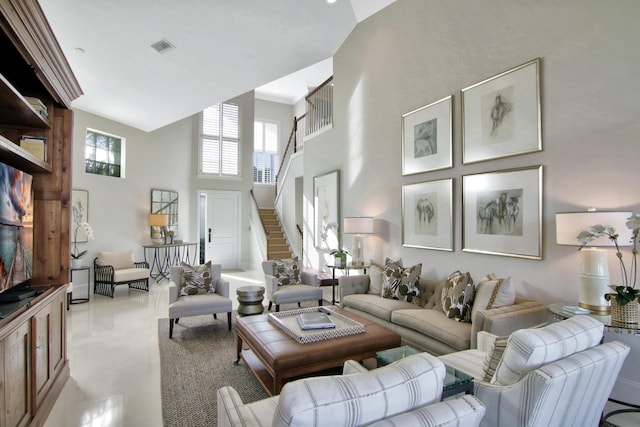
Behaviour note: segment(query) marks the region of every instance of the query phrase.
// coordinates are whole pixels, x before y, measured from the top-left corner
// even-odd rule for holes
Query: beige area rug
[[[229,385],[236,389],[244,402],[252,402],[268,396],[243,363],[235,365],[236,353],[236,342],[234,328],[229,332],[227,325],[226,315],[222,314],[215,321],[212,316],[200,316],[180,319],[180,325],[174,325],[174,339],[168,339],[169,319],[158,319],[158,326],[161,372],[161,390],[164,427],[201,427],[217,425],[217,406],[216,393],[219,388]],[[235,326],[235,311],[232,319]]]
[[[237,314],[234,310],[232,317],[232,331],[228,330],[226,314],[219,314],[217,321],[211,316],[199,316],[181,319],[179,324],[174,325],[174,338],[169,340],[169,319],[158,319],[158,336],[160,355],[162,408],[165,427],[208,427],[217,425],[217,404],[216,391],[226,385],[234,387],[245,403],[256,401],[268,396],[242,361],[237,366],[233,363],[236,359],[235,319]],[[282,305],[281,310],[292,310],[297,308],[296,304]],[[301,307],[309,307],[317,305],[312,302],[306,302]]]

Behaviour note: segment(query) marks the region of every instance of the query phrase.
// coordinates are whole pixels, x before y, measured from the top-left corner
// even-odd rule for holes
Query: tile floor
[[[68,357],[70,361],[71,376],[54,406],[44,426],[49,427],[162,427],[159,359],[157,333],[157,319],[167,317],[168,293],[167,280],[159,283],[151,282],[149,293],[128,290],[125,286],[117,287],[114,299],[92,294],[90,303],[72,305],[68,313]],[[230,294],[234,295],[238,286],[263,284],[263,274],[257,271],[226,272],[222,275],[230,282]],[[619,426],[640,426],[640,421],[632,416],[618,416],[615,420]],[[76,284],[76,297],[82,297],[82,292],[86,293],[86,285]],[[331,300],[331,286],[323,287],[325,300]],[[235,310],[237,303],[233,297]]]

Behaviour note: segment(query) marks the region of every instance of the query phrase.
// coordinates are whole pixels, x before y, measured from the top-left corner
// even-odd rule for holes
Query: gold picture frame
[[[467,164],[494,159],[542,151],[540,92],[540,57],[461,90],[463,164]]]

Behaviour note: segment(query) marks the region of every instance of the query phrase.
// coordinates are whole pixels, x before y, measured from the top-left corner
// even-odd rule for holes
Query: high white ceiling
[[[257,88],[255,96],[292,104],[306,94],[307,87],[316,86],[332,74],[332,56],[357,24],[396,0],[337,0],[333,5],[324,0],[39,0],[53,30],[84,92],[82,96],[73,102],[73,107],[146,131],[151,131],[196,113],[209,106]],[[159,54],[149,46],[164,38],[177,48]]]

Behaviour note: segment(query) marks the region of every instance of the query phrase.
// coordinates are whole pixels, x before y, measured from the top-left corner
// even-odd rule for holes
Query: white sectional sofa
[[[484,280],[476,286],[476,298],[469,317],[471,322],[458,321],[448,317],[443,308],[441,296],[448,279],[435,280],[420,278],[418,283],[419,303],[381,297],[379,272],[373,265],[368,275],[343,276],[339,278],[340,306],[346,309],[382,325],[401,335],[403,343],[435,355],[441,355],[477,347],[476,340],[478,331],[485,331],[498,335],[507,335],[516,330],[545,322],[548,318],[547,306],[535,301],[516,297],[510,283],[502,281],[503,286],[496,290],[495,286],[499,281]]]

